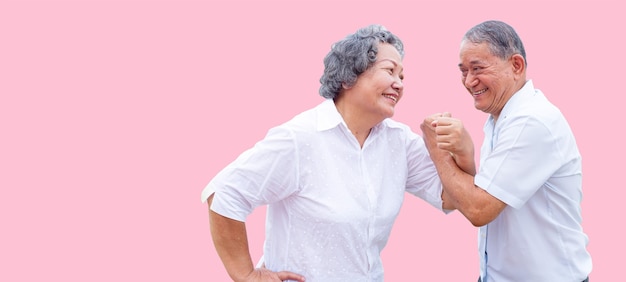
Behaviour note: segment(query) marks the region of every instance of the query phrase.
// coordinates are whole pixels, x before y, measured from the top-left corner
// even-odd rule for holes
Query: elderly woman
[[[444,211],[441,183],[421,136],[414,133],[407,125],[391,120],[396,105],[403,98],[403,44],[399,38],[380,25],[372,25],[361,29],[333,45],[324,61],[325,69],[321,79],[320,95],[327,99],[314,108],[303,112],[289,121],[270,130],[264,139],[245,152],[216,176],[202,192],[202,200],[208,200],[211,231],[215,247],[231,278],[235,281],[331,281],[383,281],[384,274],[380,254],[386,244],[406,192],[421,198],[436,208]],[[268,205],[263,267],[255,268],[248,249],[244,220],[257,206]],[[473,150],[469,155],[473,166]]]

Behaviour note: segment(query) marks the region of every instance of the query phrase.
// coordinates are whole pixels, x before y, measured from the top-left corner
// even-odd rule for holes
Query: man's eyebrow
[[[479,60],[472,60],[474,61],[470,61],[469,64],[470,65],[480,64],[482,62]],[[460,62],[458,65],[459,68],[463,66],[462,62],[461,64]]]

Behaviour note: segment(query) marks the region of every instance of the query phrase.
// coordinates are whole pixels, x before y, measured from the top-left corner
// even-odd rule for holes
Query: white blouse
[[[436,208],[442,210],[441,183],[421,136],[414,133],[406,125],[387,119],[373,128],[362,149],[346,125],[330,98],[313,109],[301,113],[288,122],[270,130],[267,136],[225,168],[202,191],[202,202],[215,192],[211,208],[214,212],[242,222],[257,206],[268,205],[264,251],[265,266],[274,271],[290,271],[304,275],[308,281],[383,281],[383,269],[380,254],[387,242],[393,224],[403,201],[405,191],[423,199]]]

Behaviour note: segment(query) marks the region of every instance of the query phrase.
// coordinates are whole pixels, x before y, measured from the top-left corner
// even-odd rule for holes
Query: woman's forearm
[[[247,236],[245,223],[225,217],[213,211],[209,207],[209,216],[212,239],[218,254],[231,278],[235,281],[239,281],[248,275],[255,269],[250,255]],[[208,206],[211,206],[213,195],[208,198]]]

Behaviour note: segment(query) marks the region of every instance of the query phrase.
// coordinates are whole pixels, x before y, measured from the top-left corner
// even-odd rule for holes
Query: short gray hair
[[[354,33],[347,36],[343,39],[333,44],[330,51],[324,59],[324,72],[320,79],[321,86],[318,93],[323,97],[333,99],[339,94],[344,84],[349,87],[354,85],[358,76],[370,67],[376,60],[378,49],[377,47],[379,43],[388,43],[395,47],[403,59],[404,55],[404,49],[402,41],[383,26],[374,24],[359,29]]]
[[[516,53],[522,55],[526,64],[527,62],[525,50],[522,41],[514,29],[509,25],[501,21],[492,20],[483,22],[475,26],[466,32],[463,39],[473,43],[488,43],[490,49],[492,54],[504,60],[509,58]]]

